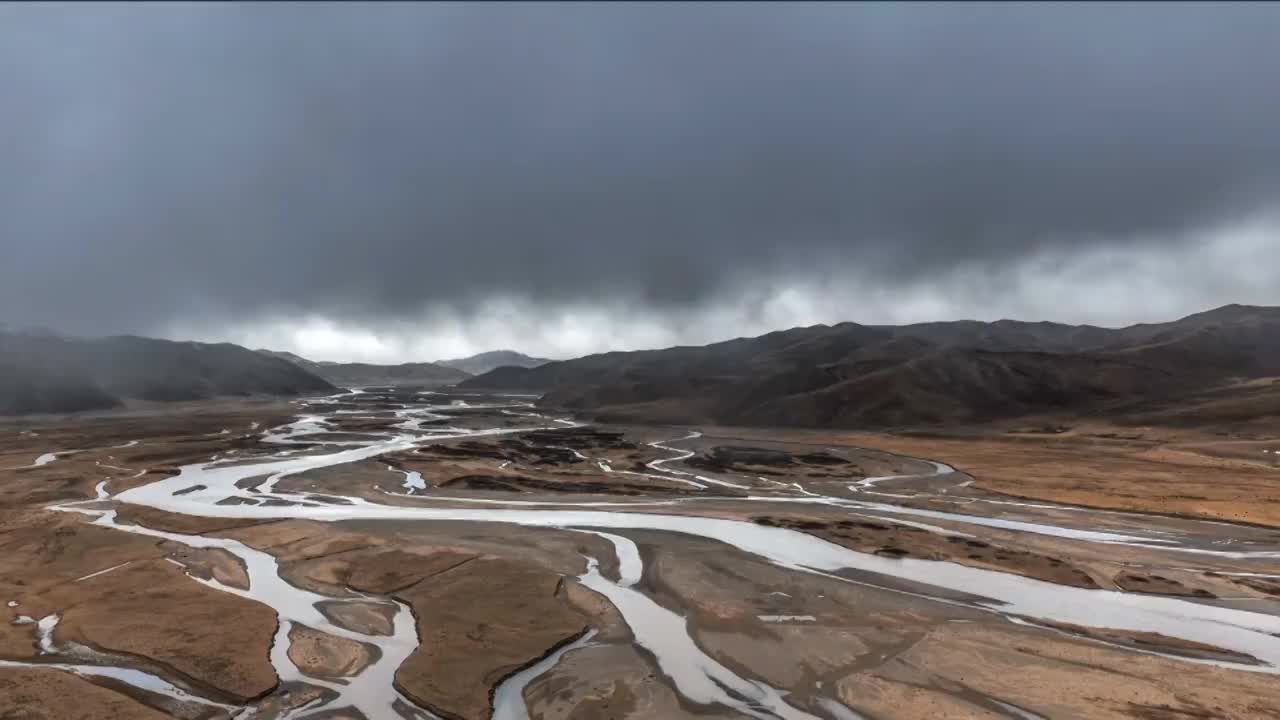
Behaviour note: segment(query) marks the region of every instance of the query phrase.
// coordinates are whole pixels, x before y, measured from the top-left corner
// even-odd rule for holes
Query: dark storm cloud
[[[496,5],[4,5],[0,14],[0,316],[82,332],[145,331],[187,316],[232,318],[306,310],[334,317],[407,317],[434,303],[461,305],[504,294],[551,306],[627,297],[656,312],[699,307],[771,274],[803,278],[808,268],[849,268],[915,283],[963,262],[1010,268],[1040,252],[1183,242],[1190,232],[1267,208],[1280,189],[1280,8],[1266,5]]]

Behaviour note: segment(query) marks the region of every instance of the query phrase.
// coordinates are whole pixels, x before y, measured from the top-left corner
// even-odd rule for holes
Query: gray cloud
[[[614,307],[662,327],[639,338],[681,339],[721,308],[772,302],[758,288],[784,286],[835,299],[841,277],[856,278],[875,294],[912,287],[945,316],[974,306],[974,293],[953,284],[959,276],[992,283],[984,310],[1013,315],[1052,304],[1025,288],[1026,271],[1112,249],[1183,257],[1213,229],[1266,212],[1280,195],[1280,95],[1272,89],[1280,58],[1280,9],[1267,5],[590,5],[406,4],[12,5],[0,7],[0,300],[6,319],[84,332],[197,330],[207,335],[311,317],[349,327],[448,328],[507,304],[551,318]],[[1214,293],[1186,290],[1185,299],[1235,301],[1230,277]],[[861,320],[856,302],[824,304]]]
[[[730,295],[674,312],[610,297],[559,304],[535,304],[499,297],[461,311],[440,305],[422,313],[352,321],[317,313],[255,316],[232,323],[221,317],[211,324],[184,322],[167,327],[169,337],[202,337],[290,350],[308,357],[385,362],[460,356],[505,345],[548,357],[568,357],[613,349],[636,349],[711,342],[788,327],[853,319],[872,324],[895,324],[954,318],[1039,320],[1046,318],[1111,326],[1168,320],[1230,300],[1251,304],[1274,304],[1280,283],[1280,265],[1275,239],[1280,232],[1280,219],[1273,215],[1240,224],[1216,228],[1168,249],[1139,245],[1050,251],[1007,264],[965,262],[932,275],[888,282],[870,270],[833,266],[814,269],[803,277],[786,276],[749,285]]]

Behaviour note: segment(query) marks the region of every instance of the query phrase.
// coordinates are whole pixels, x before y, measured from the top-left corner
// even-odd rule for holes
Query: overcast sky
[[[130,333],[240,342],[328,359],[417,360],[506,347],[548,356],[712,341],[800,324],[1012,317],[1114,325],[1165,319],[1231,302],[1280,303],[1280,5],[678,4],[10,4],[0,5],[0,321],[85,334]]]

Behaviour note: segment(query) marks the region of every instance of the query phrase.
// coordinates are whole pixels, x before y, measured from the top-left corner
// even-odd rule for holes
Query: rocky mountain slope
[[[1116,329],[1048,323],[958,321],[899,326],[866,326],[849,323],[798,328],[702,346],[594,355],[528,369],[500,368],[462,383],[464,387],[546,393],[543,403],[593,411],[599,417],[630,420],[822,427],[906,426],[979,421],[1054,412],[1123,412],[1141,407],[1148,415],[1176,409],[1178,399],[1213,389],[1231,405],[1235,386],[1256,397],[1258,380],[1280,375],[1280,308],[1232,305],[1169,322]]]
[[[262,355],[236,345],[170,341],[132,336],[97,338],[67,338],[48,333],[0,332],[0,414],[25,414],[49,412],[71,412],[116,407],[128,400],[163,401],[198,400],[221,396],[274,395],[293,395],[333,390],[333,385],[293,364]]]

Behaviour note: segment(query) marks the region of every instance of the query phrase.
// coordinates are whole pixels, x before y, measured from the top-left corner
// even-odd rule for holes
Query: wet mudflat
[[[186,415],[76,424],[54,420],[7,429],[0,444],[1,597],[10,617],[0,629],[0,702],[51,717],[177,717],[554,718],[1227,717],[1280,716],[1280,529],[1029,499],[998,492],[926,452],[895,454],[867,442],[801,433],[591,425],[534,406],[531,398],[367,389],[290,404],[245,405]],[[60,695],[78,686],[111,700],[71,708]]]

